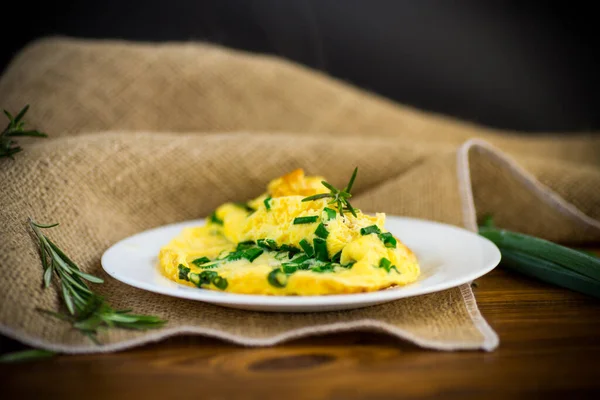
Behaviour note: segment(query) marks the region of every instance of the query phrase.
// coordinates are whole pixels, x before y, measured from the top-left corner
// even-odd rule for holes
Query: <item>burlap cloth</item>
[[[0,160],[1,205],[0,272],[0,332],[34,346],[72,353],[113,351],[184,333],[209,335],[245,345],[269,345],[304,335],[347,330],[377,330],[401,337],[423,347],[443,350],[496,348],[499,338],[479,313],[470,285],[354,311],[298,314],[281,314],[240,311],[158,295],[129,287],[107,276],[100,267],[100,256],[113,243],[139,231],[169,223],[203,217],[225,200],[245,200],[260,193],[270,179],[302,166],[309,174],[323,174],[336,185],[344,185],[355,165],[360,167],[354,204],[365,210],[430,219],[475,229],[477,216],[491,212],[500,226],[567,243],[600,241],[600,141],[596,135],[526,137],[514,132],[500,132],[403,107],[289,62],[198,43],[156,45],[49,38],[33,43],[17,55],[0,80],[0,107],[16,112],[29,102],[28,125],[47,131],[52,138],[20,141],[25,149],[15,160]],[[55,289],[41,290],[42,273],[36,245],[27,227],[27,216],[44,223],[61,222],[61,226],[47,233],[86,270],[104,277],[106,283],[97,288],[115,306],[164,317],[169,323],[161,330],[141,332],[114,329],[100,334],[101,346],[96,346],[65,323],[37,313],[35,307],[55,309],[60,305]]]

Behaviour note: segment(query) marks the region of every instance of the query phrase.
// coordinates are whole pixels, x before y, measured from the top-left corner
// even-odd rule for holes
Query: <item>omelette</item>
[[[356,169],[346,188],[340,191],[318,176],[307,176],[300,168],[269,182],[263,194],[244,203],[228,202],[217,207],[202,226],[186,228],[160,249],[158,259],[161,273],[169,279],[181,284],[205,289],[244,294],[309,296],[371,292],[415,282],[420,274],[419,262],[413,252],[396,237],[385,229],[385,213],[368,215],[350,205],[351,190],[356,174]]]

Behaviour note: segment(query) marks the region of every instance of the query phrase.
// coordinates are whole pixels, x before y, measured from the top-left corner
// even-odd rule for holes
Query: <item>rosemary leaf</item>
[[[0,355],[0,363],[15,363],[20,362],[33,361],[43,359],[50,358],[56,355],[57,353],[48,350],[38,349],[31,349],[15,352]]]
[[[73,303],[73,302],[69,293],[68,287],[63,285],[62,288],[63,298],[67,307],[71,314],[75,314],[75,309]]]
[[[46,267],[46,268],[44,271],[44,287],[47,288],[50,286],[52,275],[52,271],[53,271],[51,267]]]
[[[352,175],[348,184],[344,190],[345,192],[350,193],[351,190],[354,183],[355,179],[357,175],[358,168],[357,166],[354,170]]]

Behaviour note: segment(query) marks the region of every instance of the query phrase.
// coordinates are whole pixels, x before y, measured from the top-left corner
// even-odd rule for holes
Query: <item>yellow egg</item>
[[[330,204],[330,197],[305,201],[306,197],[330,192],[322,183],[323,177],[306,177],[301,169],[271,181],[264,194],[243,204],[226,203],[217,208],[205,226],[184,229],[182,233],[161,249],[159,256],[160,269],[165,276],[181,284],[235,293],[274,295],[321,295],[375,291],[416,281],[420,273],[418,261],[412,251],[385,230],[385,214],[367,215],[356,209],[356,216],[346,209],[341,215],[336,203]]]

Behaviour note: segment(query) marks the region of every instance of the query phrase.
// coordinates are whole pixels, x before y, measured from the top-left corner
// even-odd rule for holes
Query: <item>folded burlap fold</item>
[[[475,229],[478,216],[491,212],[500,226],[567,243],[600,240],[600,141],[597,136],[521,136],[516,132],[500,132],[403,107],[286,61],[198,43],[149,44],[52,38],[33,43],[17,55],[0,80],[0,107],[16,112],[25,104],[31,104],[27,124],[48,132],[51,138],[19,141],[26,149],[13,160],[0,159],[0,235],[0,333],[36,346],[72,353],[113,351],[184,333],[205,334],[245,345],[268,345],[304,335],[347,330],[376,330],[390,333],[425,347],[437,349],[495,349],[499,339],[479,313],[470,285],[363,309],[341,312],[285,314],[240,311],[145,292],[117,282],[102,271],[99,258],[111,244],[136,232],[164,224],[207,216],[219,203],[255,197],[270,179],[302,166],[308,174],[322,174],[335,185],[343,185],[355,165],[360,167],[353,204],[363,210],[430,219]],[[105,284],[95,287],[116,307],[161,316],[169,321],[163,329],[143,332],[112,329],[101,333],[98,347],[63,322],[38,313],[36,307],[55,309],[61,304],[55,288],[41,290],[42,272],[37,249],[26,224],[28,215],[43,223],[58,222],[62,225],[47,233],[87,271],[105,278]]]

